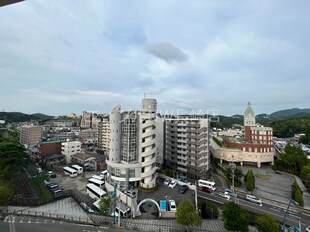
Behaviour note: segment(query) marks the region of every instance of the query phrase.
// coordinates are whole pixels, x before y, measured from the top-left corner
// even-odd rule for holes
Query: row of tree
[[[304,202],[301,189],[300,188],[297,182],[295,181],[294,180],[293,187],[292,198],[297,202],[298,202],[299,205],[303,207],[304,206]]]
[[[279,159],[275,160],[275,163],[274,168],[278,169],[279,170],[287,172],[300,176],[302,171],[304,167],[308,166],[310,163],[309,158],[308,160],[306,156],[301,148],[290,144],[287,144],[284,150],[284,153],[280,155]]]
[[[292,137],[297,133],[305,133],[309,139],[310,134],[310,118],[292,118],[294,119],[279,120],[269,123],[269,126],[273,128],[273,135],[281,138]],[[306,144],[310,144],[310,140],[306,140],[302,142],[305,142]]]
[[[24,147],[21,146],[18,139],[18,132],[15,130],[8,130],[10,131],[1,132],[0,135],[0,204],[3,205],[7,204],[14,194],[14,188],[15,178],[18,176],[25,164],[25,160],[27,155],[25,152]]]
[[[224,226],[227,230],[244,232],[248,231],[248,227],[250,223],[255,224],[259,232],[269,232],[271,231],[276,232],[280,232],[279,226],[277,221],[273,218],[267,215],[256,215],[252,218],[249,213],[238,205],[233,202],[229,202],[229,203],[224,204],[223,212],[223,216]]]
[[[301,178],[308,190],[310,190],[310,165],[306,166],[304,166],[301,171],[301,175],[300,176]]]
[[[250,171],[249,169],[244,177],[244,180],[246,184],[246,188],[248,192],[249,191],[252,192],[255,188],[255,177],[252,170],[250,168]]]

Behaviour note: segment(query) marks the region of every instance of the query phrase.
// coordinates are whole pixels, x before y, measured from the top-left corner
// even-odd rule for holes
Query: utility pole
[[[232,190],[235,201],[236,204],[236,197],[234,189],[234,173],[236,168],[236,164],[234,162],[234,156],[233,158],[232,156],[233,160],[230,165],[232,172]]]

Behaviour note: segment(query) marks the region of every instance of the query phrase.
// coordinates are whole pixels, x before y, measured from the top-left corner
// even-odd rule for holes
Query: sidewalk
[[[301,189],[304,201],[304,207],[305,209],[310,210],[310,195],[300,178],[297,176],[293,175],[300,188]]]
[[[67,198],[54,203],[51,203],[37,207],[8,207],[8,214],[12,214],[32,216],[50,218],[61,220],[65,220],[69,222],[78,223],[94,224],[99,225],[105,224],[108,225],[112,225],[113,219],[112,217],[107,217],[96,214],[90,214],[85,212],[79,205],[75,203],[73,199]],[[166,219],[130,219],[120,218],[120,226],[127,229],[132,230],[159,232],[164,232],[162,231],[171,232],[182,231],[185,229],[176,223],[176,220]],[[223,221],[219,220],[202,220],[202,224],[198,227],[189,227],[190,231],[194,232],[202,232],[206,231],[213,232],[228,232],[224,227]],[[254,227],[249,227],[249,232],[257,232],[257,229]]]

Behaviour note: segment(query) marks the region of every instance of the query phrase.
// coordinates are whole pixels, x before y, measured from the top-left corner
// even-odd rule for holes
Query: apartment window
[[[135,170],[134,169],[130,169],[129,172],[129,178],[134,178],[135,176]]]
[[[119,177],[121,173],[120,169],[115,169],[115,176]]]

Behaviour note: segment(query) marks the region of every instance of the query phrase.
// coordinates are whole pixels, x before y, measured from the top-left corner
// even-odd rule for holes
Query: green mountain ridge
[[[0,112],[0,120],[4,120],[8,122],[25,122],[33,120],[45,120],[54,118],[54,116],[51,116],[39,113],[31,114],[26,114],[19,112]]]

